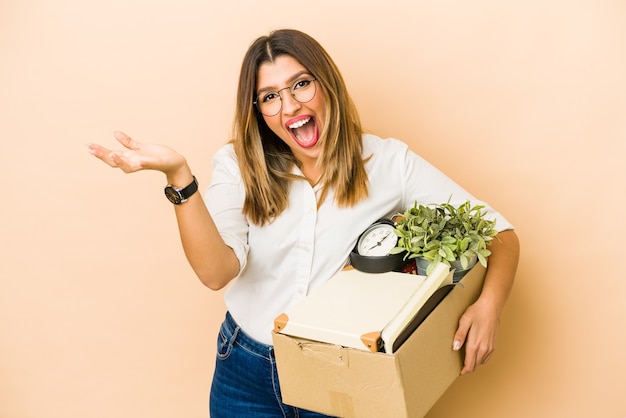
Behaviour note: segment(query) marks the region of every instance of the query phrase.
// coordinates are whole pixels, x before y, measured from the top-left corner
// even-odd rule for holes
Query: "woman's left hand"
[[[492,305],[485,301],[479,299],[476,303],[470,305],[459,320],[459,326],[454,337],[453,349],[458,350],[465,345],[465,357],[464,364],[461,375],[474,371],[477,366],[484,364],[489,360],[495,350],[499,321],[497,314]]]
[[[488,260],[488,266],[481,293],[477,301],[468,307],[460,319],[458,328],[453,341],[453,350],[459,350],[465,345],[465,359],[461,374],[472,372],[479,366],[487,362],[494,352],[499,325],[499,318],[512,287],[519,258],[519,240],[514,230],[506,230],[499,233],[493,241],[490,247],[491,253]]]

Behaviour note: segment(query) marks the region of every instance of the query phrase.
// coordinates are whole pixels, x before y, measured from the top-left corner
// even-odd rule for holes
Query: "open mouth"
[[[319,136],[317,126],[313,117],[309,116],[289,124],[288,127],[295,141],[303,148],[309,148],[314,146],[318,142]]]

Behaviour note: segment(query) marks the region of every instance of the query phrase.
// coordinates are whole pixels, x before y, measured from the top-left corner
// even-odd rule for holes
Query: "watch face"
[[[169,186],[165,188],[165,194],[168,199],[171,202],[175,204],[179,204],[182,200],[180,193],[176,191],[173,187]]]
[[[360,237],[357,244],[357,250],[360,255],[369,256],[384,256],[388,255],[392,248],[396,246],[399,237],[394,233],[395,228],[392,224],[386,223],[376,223],[369,227]]]

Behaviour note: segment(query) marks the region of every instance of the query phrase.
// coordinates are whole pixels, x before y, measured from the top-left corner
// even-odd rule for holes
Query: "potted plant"
[[[449,203],[421,205],[415,202],[413,206],[395,217],[396,221],[395,232],[399,237],[396,247],[392,249],[391,254],[406,252],[405,259],[415,259],[419,274],[429,274],[438,262],[442,262],[455,269],[454,280],[458,281],[477,261],[487,267],[487,257],[492,253],[488,248],[497,232],[494,228],[495,220],[485,219],[486,211],[484,205],[474,205],[468,200],[457,208]]]

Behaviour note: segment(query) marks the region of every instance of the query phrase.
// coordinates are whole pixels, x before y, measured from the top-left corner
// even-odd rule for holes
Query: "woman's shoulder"
[[[382,138],[374,134],[366,133],[363,136],[363,145],[364,155],[387,153],[394,153],[404,152],[408,149],[408,145],[399,139],[388,137],[390,138]]]
[[[224,144],[218,148],[214,155],[213,159],[230,159],[236,161],[236,155],[233,144],[231,142],[227,142],[229,143]]]
[[[219,147],[213,156],[213,164],[216,165],[220,164],[229,166],[238,167],[238,161],[234,146],[231,142],[229,142]]]
[[[239,165],[235,151],[232,143],[227,143],[218,148],[218,149],[213,156],[212,160],[214,171],[221,171],[226,173],[230,173],[230,176],[240,177]]]

